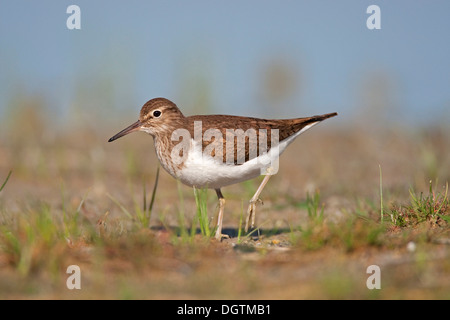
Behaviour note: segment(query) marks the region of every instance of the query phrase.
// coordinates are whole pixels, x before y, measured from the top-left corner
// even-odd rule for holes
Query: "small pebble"
[[[412,241],[411,241],[407,243],[406,248],[408,252],[414,252],[416,249],[416,244]]]

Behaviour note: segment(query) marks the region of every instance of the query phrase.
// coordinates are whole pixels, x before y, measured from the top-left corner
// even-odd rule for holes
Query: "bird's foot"
[[[230,236],[226,234],[222,234],[221,232],[216,232],[215,236],[216,240],[221,241],[224,239],[229,239],[230,237]]]
[[[250,226],[253,230],[255,223],[256,209],[256,205],[259,201],[262,205],[263,203],[263,201],[262,200],[258,198],[259,199],[251,199],[250,202],[247,212],[247,215],[245,228],[245,232],[248,232],[249,228],[249,224],[251,220],[251,224]]]

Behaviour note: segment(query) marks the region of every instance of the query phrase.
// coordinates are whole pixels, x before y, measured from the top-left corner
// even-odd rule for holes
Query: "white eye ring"
[[[153,117],[157,118],[161,116],[162,112],[159,110],[154,110],[152,114],[153,114]]]

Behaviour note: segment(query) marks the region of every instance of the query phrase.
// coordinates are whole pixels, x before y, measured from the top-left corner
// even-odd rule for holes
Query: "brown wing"
[[[223,115],[193,116],[187,118],[191,135],[195,140],[194,123],[198,123],[197,132],[199,132],[201,127],[202,136],[197,138],[202,138],[202,143],[203,151],[220,161],[231,164],[241,164],[256,157],[261,154],[270,150],[272,143],[272,129],[278,129],[278,141],[280,142],[294,134],[302,129],[307,125],[315,122],[319,122],[338,114],[336,113],[322,115],[304,118],[272,120]]]

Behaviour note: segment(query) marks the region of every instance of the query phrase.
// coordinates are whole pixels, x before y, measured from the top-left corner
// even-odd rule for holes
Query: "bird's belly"
[[[261,171],[259,167],[251,167],[243,165],[212,164],[197,164],[185,166],[179,173],[178,178],[182,183],[199,188],[208,187],[206,188],[217,189],[229,185],[252,179],[260,175]]]
[[[206,187],[213,189],[217,189],[229,185],[245,181],[257,177],[262,174],[275,174],[278,168],[278,159],[279,153],[272,150],[265,154],[238,165],[225,163],[208,155],[202,153],[193,148],[189,153],[183,164],[182,168],[178,172],[176,176],[181,182],[187,185],[201,188]],[[283,147],[279,149],[284,149],[284,145]]]

